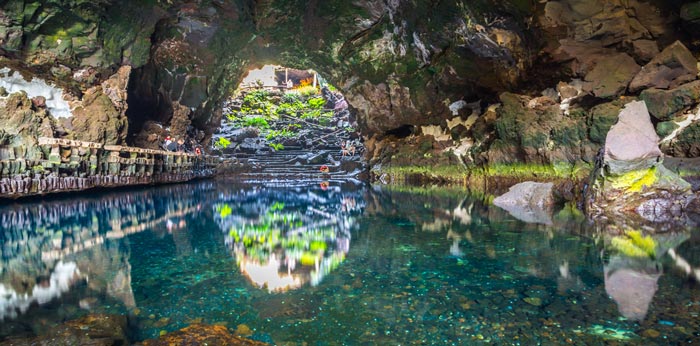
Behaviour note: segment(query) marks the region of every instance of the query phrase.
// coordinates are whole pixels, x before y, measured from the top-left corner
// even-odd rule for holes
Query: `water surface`
[[[132,340],[142,340],[198,322],[223,325],[251,338],[281,345],[392,345],[419,344],[442,345],[495,344],[659,344],[699,342],[700,301],[700,238],[696,229],[675,230],[650,238],[651,250],[627,238],[600,232],[571,208],[556,212],[550,225],[524,223],[465,191],[444,189],[386,190],[348,185],[275,187],[259,185],[204,182],[39,200],[0,206],[0,339],[38,335],[63,322],[90,313],[127,314]]]

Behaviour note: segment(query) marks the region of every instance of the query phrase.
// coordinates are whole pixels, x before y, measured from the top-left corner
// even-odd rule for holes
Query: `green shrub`
[[[302,101],[301,100],[299,94],[293,93],[285,93],[282,97],[281,99],[282,103],[294,104],[294,103]]]
[[[324,106],[326,102],[325,99],[324,99],[320,97],[316,97],[308,100],[307,102],[310,108],[315,109],[322,109]]]
[[[223,137],[219,137],[218,140],[215,141],[214,144],[215,147],[220,149],[224,149],[228,148],[231,143],[227,138]]]
[[[280,143],[269,143],[269,146],[276,151],[279,151],[284,149],[284,145]]]
[[[252,117],[247,117],[244,121],[244,126],[249,127],[254,127],[262,129],[267,129],[270,127],[267,121],[264,117],[256,116]]]

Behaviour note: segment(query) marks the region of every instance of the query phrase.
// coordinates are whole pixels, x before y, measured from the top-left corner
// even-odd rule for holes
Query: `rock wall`
[[[344,92],[357,117],[362,134],[376,144],[368,157],[385,165],[410,142],[431,143],[419,153],[427,159],[445,155],[444,164],[485,165],[522,163],[541,165],[589,163],[619,111],[618,99],[642,99],[648,104],[657,132],[664,137],[673,134],[661,148],[668,154],[693,157],[699,154],[696,143],[698,123],[685,114],[698,104],[695,81],[697,77],[696,2],[593,0],[563,0],[534,2],[511,0],[416,2],[362,0],[358,1],[205,1],[199,2],[106,0],[98,4],[78,0],[49,5],[37,1],[11,0],[0,7],[0,65],[21,73],[27,80],[37,76],[63,89],[73,113],[72,121],[55,124],[55,136],[118,144],[133,143],[155,147],[164,135],[174,133],[206,143],[220,123],[222,102],[249,68],[270,62],[298,68],[314,68]]]
[[[61,192],[80,191],[97,187],[109,187],[178,182],[186,181],[202,177],[209,177],[215,174],[218,161],[215,157],[179,152],[170,152],[139,148],[118,146],[48,137],[39,137],[36,143],[31,146],[32,154],[28,156],[26,147],[20,146],[0,145],[0,198],[15,198]]]

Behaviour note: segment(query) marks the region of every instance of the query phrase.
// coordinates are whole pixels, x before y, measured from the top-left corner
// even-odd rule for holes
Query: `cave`
[[[700,0],[450,0],[428,1],[372,0],[78,0],[64,1],[6,0],[0,6],[0,344],[316,344],[682,344],[697,340],[700,285]],[[268,71],[268,77],[254,76],[253,70]]]
[[[342,94],[314,70],[307,69],[301,70],[273,65],[265,65],[257,69],[250,70],[223,105],[223,116],[218,130],[214,132],[209,149],[215,154],[234,163],[228,175],[238,177],[298,180],[317,177],[322,173],[325,179],[349,178],[365,175],[364,147],[353,112]]]

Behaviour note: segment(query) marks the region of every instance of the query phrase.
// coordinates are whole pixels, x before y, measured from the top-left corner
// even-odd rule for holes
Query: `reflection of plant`
[[[270,212],[280,211],[280,210],[284,209],[285,205],[284,203],[276,201],[269,207]]]
[[[650,236],[643,236],[639,231],[631,230],[620,236],[614,237],[611,242],[612,247],[624,255],[631,257],[644,257],[655,258],[656,241]]]
[[[216,210],[221,218],[222,219],[224,219],[232,214],[232,210],[230,206],[228,204],[224,204],[222,205],[218,205],[216,206]]]

